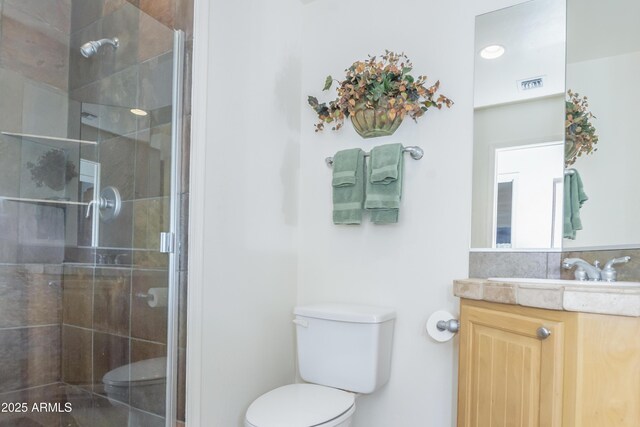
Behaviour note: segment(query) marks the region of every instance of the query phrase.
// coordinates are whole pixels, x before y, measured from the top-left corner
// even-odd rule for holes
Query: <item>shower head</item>
[[[119,44],[119,38],[114,38],[112,39],[103,39],[96,41],[90,41],[84,44],[80,48],[80,52],[85,58],[89,58],[95,55],[99,51],[102,46],[107,45],[111,45],[114,49],[118,48]]]

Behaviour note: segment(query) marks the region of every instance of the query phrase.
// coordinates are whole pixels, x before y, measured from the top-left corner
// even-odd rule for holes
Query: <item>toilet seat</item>
[[[273,390],[263,395],[254,401],[246,412],[246,425],[252,427],[330,427],[339,425],[350,417],[355,410],[355,398],[354,394],[341,390],[313,384],[291,384]]]
[[[146,385],[161,384],[166,382],[166,356],[144,360],[121,366],[106,373],[103,377],[103,385],[110,386],[120,387],[132,385]]]

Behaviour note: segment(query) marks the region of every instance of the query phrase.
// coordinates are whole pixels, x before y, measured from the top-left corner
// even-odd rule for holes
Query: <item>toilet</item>
[[[340,304],[319,304],[296,307],[294,311],[297,339],[297,352],[300,377],[307,383],[286,385],[263,394],[250,405],[245,415],[245,427],[350,427],[355,410],[355,399],[358,394],[371,394],[387,383],[390,375],[391,357],[395,311],[388,308]]]
[[[107,397],[112,404],[123,402],[128,403],[130,398],[137,402],[145,402],[147,407],[143,408],[151,412],[160,413],[164,410],[164,405],[166,390],[166,357],[158,357],[156,358],[146,359],[118,367],[108,372],[104,375],[102,380]]]

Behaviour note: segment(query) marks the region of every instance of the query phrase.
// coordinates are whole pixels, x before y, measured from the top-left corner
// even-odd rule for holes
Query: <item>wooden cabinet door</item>
[[[562,423],[563,326],[560,322],[474,306],[463,301],[461,305],[460,351],[458,405],[458,427],[560,427]],[[552,332],[547,339],[538,338],[537,331],[542,326]]]

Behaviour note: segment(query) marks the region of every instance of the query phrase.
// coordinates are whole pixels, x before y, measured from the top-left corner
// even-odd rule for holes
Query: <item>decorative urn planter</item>
[[[385,108],[368,109],[366,108],[359,108],[350,116],[352,124],[359,135],[364,138],[371,138],[383,136],[389,136],[393,134],[402,123],[403,119],[398,113],[392,120],[389,116],[389,110]]]
[[[575,136],[571,135],[565,135],[565,167],[572,165],[575,161],[580,150],[579,146],[576,142]]]

